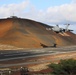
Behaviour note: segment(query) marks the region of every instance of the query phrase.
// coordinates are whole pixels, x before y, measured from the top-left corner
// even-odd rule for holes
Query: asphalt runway
[[[16,51],[14,50],[15,51],[11,50],[7,51],[9,50],[5,51],[0,51],[0,61],[5,61],[17,59],[29,58],[34,57],[45,56],[50,55],[63,53],[72,52],[76,52],[76,46],[69,46],[71,47],[67,46],[69,47],[65,47],[53,48],[46,48],[36,49],[22,50],[17,50]]]

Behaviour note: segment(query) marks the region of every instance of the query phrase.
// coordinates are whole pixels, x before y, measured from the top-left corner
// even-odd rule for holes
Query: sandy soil
[[[61,60],[59,59],[70,59],[71,58],[76,59],[76,52],[72,53],[62,54],[52,55],[54,56],[49,56],[43,59],[46,60],[51,60],[51,62],[39,64],[38,65],[34,65],[28,68],[35,70],[33,71],[39,71],[43,69],[47,69],[49,64],[52,63],[57,63]]]
[[[3,45],[7,44],[5,45],[10,45],[20,48],[41,48],[47,46],[47,47],[49,46],[53,46],[55,43],[59,46],[63,46],[76,45],[76,35],[71,32],[67,32],[62,34],[63,33],[59,34],[55,33],[56,32],[46,30],[46,28],[50,27],[49,26],[45,24],[41,23],[31,20],[19,18],[8,18],[4,19],[0,19],[0,44],[5,44]],[[0,49],[4,49],[6,48],[2,48]]]

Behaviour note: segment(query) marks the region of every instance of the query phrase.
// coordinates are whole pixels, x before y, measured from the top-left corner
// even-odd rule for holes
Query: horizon
[[[16,0],[10,0],[12,1],[8,0],[4,1],[6,0],[0,0],[0,18],[6,18],[10,16],[14,16],[12,15],[17,16],[23,18],[25,18],[33,20],[44,23],[49,25],[53,24],[52,25],[60,24],[59,25],[63,27],[63,25],[67,23],[71,24],[69,28],[73,29],[74,31],[75,34],[76,32],[76,9],[75,11],[76,4],[76,0],[67,0],[61,1],[63,0],[56,0],[58,1],[54,0],[53,1],[51,0],[18,0],[14,1]]]

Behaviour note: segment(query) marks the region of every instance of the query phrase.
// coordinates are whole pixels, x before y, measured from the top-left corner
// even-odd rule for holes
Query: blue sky
[[[13,14],[19,17],[26,18],[34,20],[48,24],[52,25],[51,24],[57,25],[55,24],[63,24],[70,23],[71,25],[75,25],[70,27],[75,30],[76,30],[76,0],[0,0],[0,18],[5,18],[13,15]]]
[[[73,0],[27,0],[30,1],[34,6],[35,4],[36,8],[41,9],[45,9],[49,7],[50,6],[56,6],[68,3],[69,3]],[[27,1],[25,0],[0,0],[0,5],[7,4],[15,3],[19,3],[23,1]]]
[[[72,1],[70,0],[30,0],[32,4],[33,4],[39,9],[45,9],[51,6],[56,6],[64,4],[69,3]]]

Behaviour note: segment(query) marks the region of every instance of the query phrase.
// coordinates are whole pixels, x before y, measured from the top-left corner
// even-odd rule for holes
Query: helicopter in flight
[[[46,30],[51,30],[57,33],[63,33],[69,31],[74,31],[69,29],[68,28],[70,24],[66,24],[66,27],[64,28],[60,28],[59,25],[53,26],[49,27],[51,28],[46,28]]]

